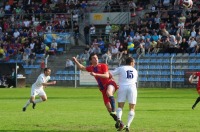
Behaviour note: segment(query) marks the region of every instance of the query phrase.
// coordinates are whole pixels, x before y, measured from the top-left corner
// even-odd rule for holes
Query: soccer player
[[[189,81],[192,83],[192,80],[193,78],[198,76],[199,77],[196,88],[198,94],[200,95],[200,72],[194,72],[192,75],[192,76]],[[195,102],[192,107],[193,111],[194,109],[199,102],[200,100],[200,96],[198,97],[197,98]]]
[[[79,62],[75,57],[72,58],[73,60],[80,70],[86,71],[90,72],[90,75],[94,76],[98,84],[99,88],[99,89],[102,93],[103,98],[104,102],[105,105],[108,111],[115,121],[117,121],[117,118],[115,108],[115,100],[114,96],[113,96],[118,87],[117,88],[117,84],[110,78],[110,75],[108,71],[108,66],[106,64],[98,62],[98,58],[97,54],[93,53],[91,53],[89,57],[90,65],[86,67],[80,63]]]
[[[35,83],[32,85],[31,92],[31,96],[30,98],[25,105],[22,110],[25,111],[26,111],[26,108],[30,105],[28,104],[33,103],[32,108],[35,109],[36,103],[42,102],[47,100],[47,96],[44,90],[45,87],[47,86],[56,84],[56,81],[47,82],[50,80],[51,69],[49,68],[45,68],[44,71],[44,73],[40,74],[37,79]],[[40,99],[36,99],[35,101],[35,96],[36,96],[39,95]]]
[[[126,60],[126,65],[119,67],[110,72],[111,75],[113,76],[118,75],[119,90],[118,93],[118,107],[117,111],[118,123],[120,123],[123,125],[118,124],[119,128],[118,131],[125,129],[126,132],[129,132],[129,128],[131,123],[132,122],[135,115],[135,108],[137,97],[137,89],[136,85],[138,77],[138,73],[136,69],[134,68],[135,62],[135,61],[132,57],[128,57]],[[123,111],[122,111],[126,100],[128,100],[129,104],[129,110],[127,124],[126,126],[121,123],[121,120]]]

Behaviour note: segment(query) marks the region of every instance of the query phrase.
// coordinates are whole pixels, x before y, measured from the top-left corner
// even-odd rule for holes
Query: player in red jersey
[[[192,74],[192,78],[189,80],[192,84],[192,79],[195,77],[199,77],[197,84],[197,85],[196,89],[198,94],[200,95],[200,72],[195,72]],[[197,98],[195,102],[192,107],[193,110],[199,102],[200,100],[200,96],[198,97]]]
[[[86,67],[79,63],[75,56],[72,58],[73,60],[76,64],[80,70],[86,71],[90,72],[90,75],[94,76],[98,84],[99,88],[100,91],[102,92],[104,103],[108,111],[115,121],[117,121],[117,118],[115,108],[115,100],[114,96],[113,96],[115,92],[118,88],[117,85],[114,80],[112,80],[110,75],[108,71],[108,67],[107,65],[103,63],[99,63],[98,61],[98,57],[95,53],[91,53],[89,59],[91,65],[90,65]]]

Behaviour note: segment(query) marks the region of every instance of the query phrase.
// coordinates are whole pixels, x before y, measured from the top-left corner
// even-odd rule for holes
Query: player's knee
[[[30,99],[30,103],[34,103],[34,100]]]
[[[46,101],[47,101],[47,98],[44,98],[41,100]]]

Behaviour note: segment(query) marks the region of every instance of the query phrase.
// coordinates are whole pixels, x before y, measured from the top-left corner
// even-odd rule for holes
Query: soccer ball
[[[193,1],[191,0],[183,0],[182,3],[183,7],[188,8],[192,8],[193,4]]]
[[[194,78],[192,78],[192,75],[190,75],[189,80],[189,82],[193,84],[197,84],[199,79],[199,77],[198,76],[194,76]]]

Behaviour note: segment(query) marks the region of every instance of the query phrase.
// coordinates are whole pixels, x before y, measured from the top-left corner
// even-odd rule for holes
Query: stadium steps
[[[83,45],[79,46],[71,46],[71,48],[63,53],[64,54],[59,54],[54,56],[52,55],[49,56],[48,67],[50,67],[52,71],[51,77],[52,76],[56,76],[56,71],[60,70],[64,70],[66,61],[65,63],[66,57],[67,57],[71,59],[73,56],[77,56],[76,55],[81,53],[84,52],[85,46]],[[36,81],[37,78],[40,73],[40,69],[34,69],[31,74],[26,75],[27,79],[26,80],[27,85],[29,85],[29,86]],[[61,85],[74,86],[74,82],[73,81],[69,82],[71,81],[64,81],[60,80],[62,81],[58,81],[58,85]]]

